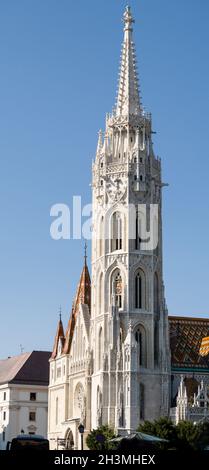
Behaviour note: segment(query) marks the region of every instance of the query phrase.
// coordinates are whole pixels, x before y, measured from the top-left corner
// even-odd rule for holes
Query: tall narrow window
[[[141,309],[142,307],[142,278],[140,272],[138,272],[135,278],[135,308],[137,308]]]
[[[112,217],[111,230],[111,251],[121,250],[122,248],[122,222],[120,214],[117,212],[115,212]]]
[[[136,330],[135,333],[135,340],[137,344],[137,352],[138,362],[138,366],[147,367],[147,361],[146,356],[147,358],[146,351],[146,333],[144,327],[140,325]]]
[[[135,339],[137,343],[138,351],[139,365],[142,365],[142,338],[142,334],[139,328],[138,328],[135,334]]]
[[[120,273],[120,271],[119,270],[115,272],[113,279],[113,294],[115,299],[115,303],[118,308],[122,308],[122,279]]]

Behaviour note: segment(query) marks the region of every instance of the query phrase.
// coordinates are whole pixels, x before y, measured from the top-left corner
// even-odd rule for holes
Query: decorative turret
[[[64,331],[61,316],[61,309],[60,309],[58,326],[55,338],[53,350],[51,357],[52,359],[56,358],[56,357],[58,353],[59,347],[60,345],[60,352],[61,352],[64,345],[65,339]]]

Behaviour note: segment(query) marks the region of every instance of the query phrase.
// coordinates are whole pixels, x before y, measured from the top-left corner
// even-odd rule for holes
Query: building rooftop
[[[178,316],[169,316],[170,341],[171,349],[171,361],[172,369],[187,369],[191,370],[195,369],[199,369],[209,370],[209,355],[201,356],[200,349],[203,338],[209,336],[209,319],[205,318],[184,317]]]
[[[45,351],[32,351],[32,352],[20,354],[20,355],[11,357],[6,359],[0,360],[0,385],[7,383],[25,384],[36,385],[48,385],[49,381],[49,359],[51,355],[51,352]]]

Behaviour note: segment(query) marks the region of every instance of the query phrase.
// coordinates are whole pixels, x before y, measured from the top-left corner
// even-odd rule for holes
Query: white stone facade
[[[49,413],[49,437],[52,449],[60,444],[70,446],[70,440],[75,448],[80,448],[78,429],[79,422],[84,422],[86,433],[91,429],[107,423],[120,432],[130,432],[136,429],[140,422],[168,415],[170,402],[170,350],[168,332],[168,317],[164,294],[162,267],[162,246],[161,193],[163,184],[161,178],[161,163],[154,153],[152,143],[152,128],[151,115],[145,113],[140,102],[132,30],[133,19],[128,6],[124,14],[124,37],[117,104],[113,114],[107,116],[105,134],[100,131],[95,161],[92,170],[92,186],[93,208],[91,305],[91,312],[86,305],[80,305],[70,348],[66,355],[65,340],[59,330],[60,346],[50,362]],[[157,208],[155,215],[151,218],[153,207]],[[77,388],[81,391],[76,395]],[[146,226],[146,212],[148,222]]]
[[[5,450],[7,442],[10,441],[23,431],[26,434],[36,434],[41,435],[47,438],[47,425],[48,403],[48,386],[41,386],[18,384],[4,384],[0,386],[0,450]]]
[[[202,422],[209,421],[209,385],[201,381],[200,385],[198,386],[198,390],[191,401],[189,402],[186,386],[184,382],[184,378],[182,374],[178,392],[176,403],[176,407],[171,408],[170,416],[176,425],[181,421],[187,420],[196,423]]]

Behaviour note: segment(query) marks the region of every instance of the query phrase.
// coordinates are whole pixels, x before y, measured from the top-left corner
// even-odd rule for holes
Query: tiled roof
[[[47,351],[34,351],[30,353],[24,353],[18,356],[14,356],[0,361],[0,384],[9,383],[25,384],[38,385],[48,385],[49,381],[49,360],[51,353]]]
[[[70,351],[72,340],[76,322],[77,315],[79,310],[79,306],[82,304],[87,305],[89,309],[90,314],[91,300],[91,281],[90,276],[87,265],[86,260],[83,268],[78,286],[77,291],[70,318],[68,324],[65,336],[65,341],[63,349],[63,354],[68,354]]]
[[[209,355],[202,357],[199,352],[203,337],[209,336],[209,319],[205,318],[181,317],[169,316],[170,341],[171,349],[171,360],[172,368],[185,368],[189,369],[193,368],[202,369],[209,369]]]

